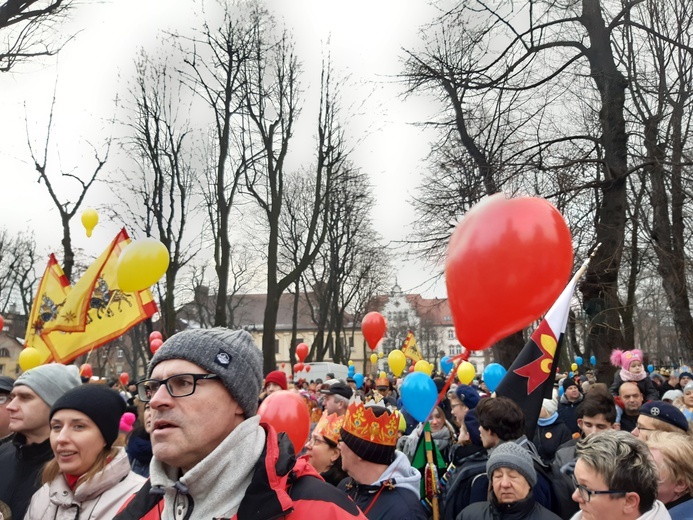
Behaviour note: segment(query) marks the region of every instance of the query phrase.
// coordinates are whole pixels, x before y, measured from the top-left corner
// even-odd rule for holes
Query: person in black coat
[[[544,399],[533,441],[536,448],[543,461],[550,464],[560,446],[573,438],[572,432],[560,418],[557,411],[557,404],[555,400]]]
[[[539,520],[561,520],[558,516],[535,501],[532,490],[537,483],[537,476],[530,453],[524,448],[512,442],[506,442],[494,448],[488,460],[486,468],[490,481],[490,501],[477,502],[468,506],[458,515],[456,520],[490,520],[505,519],[520,520],[524,519]]]

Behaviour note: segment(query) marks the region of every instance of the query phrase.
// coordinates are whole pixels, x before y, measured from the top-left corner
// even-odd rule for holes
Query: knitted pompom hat
[[[612,351],[610,358],[612,365],[618,368],[622,368],[627,371],[628,371],[632,362],[636,361],[643,362],[643,354],[641,350],[635,349],[625,351],[618,349]]]

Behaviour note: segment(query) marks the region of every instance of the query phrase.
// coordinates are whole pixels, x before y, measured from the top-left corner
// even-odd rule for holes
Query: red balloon
[[[370,349],[374,351],[377,347],[378,343],[383,337],[387,328],[385,318],[379,312],[370,312],[364,316],[361,326],[362,332]]]
[[[4,328],[4,319],[2,315],[0,315],[0,330],[1,332]]]
[[[306,365],[305,367],[305,371],[308,372],[310,372],[311,368],[311,365]]]
[[[299,363],[294,364],[293,368],[295,373],[298,372],[302,371],[304,367],[303,363],[299,362]]]
[[[258,410],[262,422],[268,423],[278,432],[283,432],[287,434],[293,445],[296,455],[300,452],[308,438],[310,427],[310,416],[308,408],[303,399],[295,392],[281,390],[271,394],[263,401]]]
[[[163,340],[163,337],[161,332],[157,331],[152,331],[154,332],[150,333],[149,338],[150,344],[154,339]]]
[[[413,371],[414,373],[415,369],[414,365],[411,365],[408,370],[408,372],[412,373]]]
[[[80,376],[86,377],[87,378],[91,378],[93,375],[93,370],[91,365],[87,363],[85,363],[80,366]]]
[[[129,374],[126,372],[124,372],[120,374],[119,379],[123,386],[127,386],[129,381]]]
[[[285,367],[285,363],[281,363],[281,365],[280,365],[282,369]]]
[[[296,348],[296,357],[301,364],[305,359],[309,353],[309,349],[308,345],[304,343],[300,343]]]
[[[542,316],[556,300],[569,280],[573,266],[572,238],[565,221],[556,208],[544,199],[529,197],[506,199],[503,194],[496,194],[475,205],[457,226],[450,239],[445,269],[448,299],[458,340],[466,349],[479,350],[487,348],[497,341],[527,326]]]
[[[154,354],[155,354],[157,350],[161,347],[163,343],[162,339],[157,338],[150,340],[150,349],[153,355]]]

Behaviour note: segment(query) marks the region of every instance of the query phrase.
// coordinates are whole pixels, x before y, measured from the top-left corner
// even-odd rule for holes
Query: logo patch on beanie
[[[652,407],[650,411],[650,413],[651,415],[656,417],[657,416],[660,414],[660,409],[657,407]]]
[[[228,367],[232,359],[232,356],[226,352],[224,350],[220,349],[215,358],[216,363],[226,368]]]

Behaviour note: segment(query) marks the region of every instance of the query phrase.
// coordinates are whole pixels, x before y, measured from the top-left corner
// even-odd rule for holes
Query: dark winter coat
[[[644,397],[644,401],[660,400],[660,394],[649,377],[646,377],[639,381],[628,381],[636,384]],[[615,396],[619,395],[619,390],[624,381],[622,379],[620,375],[620,371],[616,371],[614,375],[614,381],[610,388],[611,393]]]
[[[557,410],[561,421],[570,429],[571,433],[579,433],[580,431],[577,422],[576,407],[583,401],[584,397],[581,393],[575,402],[571,402],[563,395],[559,400]]]
[[[43,443],[26,445],[26,438],[21,434],[16,434],[12,441],[0,446],[0,500],[8,505],[12,513],[12,518],[21,520],[24,516],[34,493],[41,487],[41,474],[44,464],[54,457],[48,438]]]
[[[537,425],[534,436],[533,443],[542,459],[549,464],[554,458],[557,451],[562,444],[572,439],[572,432],[564,422],[558,417],[556,421],[549,425],[543,426]]]
[[[456,520],[561,520],[561,518],[535,501],[531,491],[529,496],[523,500],[509,504],[499,504],[492,493],[492,501],[480,502],[472,504],[467,507],[458,515]]]

